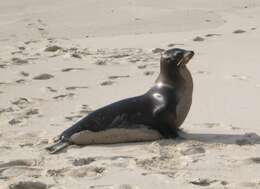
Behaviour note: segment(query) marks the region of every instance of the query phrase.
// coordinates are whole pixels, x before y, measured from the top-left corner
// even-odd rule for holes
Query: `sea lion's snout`
[[[178,66],[187,64],[189,61],[194,55],[195,54],[194,51],[188,50],[178,48],[174,48],[166,51],[162,54],[161,61],[163,63],[172,65],[176,65]]]
[[[195,54],[194,51],[186,51],[183,56],[183,63],[186,64],[189,62],[189,61],[194,55]]]

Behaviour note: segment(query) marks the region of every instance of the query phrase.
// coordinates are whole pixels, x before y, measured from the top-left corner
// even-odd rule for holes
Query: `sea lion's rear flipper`
[[[45,148],[50,154],[54,154],[60,151],[70,145],[68,144],[70,143],[66,142],[60,140],[56,142],[55,143],[50,145]]]

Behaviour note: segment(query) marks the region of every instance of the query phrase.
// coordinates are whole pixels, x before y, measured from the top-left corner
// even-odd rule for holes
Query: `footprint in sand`
[[[38,19],[37,21],[37,25],[36,23],[37,27],[36,25],[38,31],[39,31],[42,37],[47,37],[49,33],[45,28],[48,26],[40,19]]]
[[[112,55],[107,58],[114,58],[115,59],[122,58],[130,56],[130,54],[114,54],[116,55]]]
[[[153,49],[152,51],[154,54],[161,53],[165,51],[165,49],[157,48]]]
[[[17,166],[16,167],[12,167],[5,170],[0,170],[1,174],[0,173],[1,177],[5,178],[9,178],[21,176],[25,176],[37,178],[41,176],[41,172],[44,170],[40,168],[29,167]]]
[[[80,114],[89,114],[90,113],[94,111],[87,105],[82,105],[80,112]]]
[[[193,37],[193,41],[197,42],[201,42],[205,40],[203,37],[198,36],[194,38]]]
[[[86,89],[89,87],[85,86],[72,86],[64,88],[67,90],[71,90],[82,89]]]
[[[7,64],[0,64],[0,68],[7,68]]]
[[[133,63],[134,64],[142,59],[134,57],[133,57],[130,57],[130,59],[129,57],[127,61]]]
[[[55,52],[59,50],[63,50],[63,48],[57,45],[50,45],[52,46],[48,46],[43,50],[46,52]]]
[[[119,185],[118,188],[119,189],[141,189],[139,186],[127,184],[121,184],[123,185]]]
[[[110,76],[107,78],[114,80],[114,79],[123,78],[129,78],[131,76],[127,75],[123,75],[121,76]]]
[[[20,80],[16,80],[15,83],[22,84],[26,83],[26,80],[24,79],[18,79]]]
[[[39,177],[41,174],[42,169],[38,167],[36,167],[38,164],[39,163],[35,160],[15,160],[4,163],[1,163],[0,166],[0,175],[2,178],[6,178],[17,177],[22,175],[24,176],[35,177]]]
[[[106,65],[107,63],[107,61],[105,60],[98,60],[94,63],[97,65],[101,65],[99,66],[103,65]]]
[[[90,189],[115,189],[115,186],[113,185],[94,185],[90,186]]]
[[[149,76],[154,74],[156,72],[152,71],[145,71],[144,74],[145,76]]]
[[[215,123],[211,122],[213,123],[209,122],[204,123],[202,124],[209,128],[219,127],[222,125],[219,123]]]
[[[196,71],[195,70],[194,74],[198,74],[209,75],[210,73],[211,72],[200,70]]]
[[[80,54],[78,53],[80,52],[75,52],[71,54],[71,57],[81,59],[82,58]]]
[[[53,78],[54,78],[54,76],[50,74],[46,73],[42,74],[41,74],[32,78],[35,80],[47,80]]]
[[[236,188],[255,188],[259,189],[260,187],[260,182],[243,182],[239,184],[240,186]]]
[[[59,92],[57,90],[53,88],[48,86],[49,87],[46,87],[49,91],[54,93]]]
[[[9,187],[7,188],[12,189],[47,189],[48,187],[49,186],[44,183],[39,181],[31,181],[27,180],[29,181],[20,181],[9,184]]]
[[[176,172],[168,171],[160,171],[156,172],[150,172],[142,173],[143,176],[152,175],[156,175],[160,174],[161,175],[165,175],[171,178],[175,178],[176,174]]]
[[[86,70],[83,68],[65,68],[60,71],[65,72],[75,71]]]
[[[37,43],[41,41],[35,40],[28,40],[30,41],[25,41],[24,44],[28,45],[33,43]]]
[[[74,159],[72,162],[73,165],[76,166],[81,166],[88,165],[95,161],[95,158],[89,157],[88,158],[84,158]]]
[[[245,30],[239,29],[232,32],[235,34],[241,34],[247,32]]]
[[[172,47],[185,45],[181,43],[172,43],[167,45],[169,46],[167,47]]]
[[[63,176],[80,177],[98,177],[103,175],[101,174],[104,174],[105,169],[104,167],[88,166],[89,167],[83,166],[79,166],[77,167],[68,167],[60,169],[51,169],[47,171],[46,176]]]
[[[11,60],[14,65],[21,65],[28,64],[28,60],[27,59],[23,59],[16,57],[12,58]]]
[[[5,113],[8,112],[6,113],[10,112],[14,112],[15,110],[11,107],[8,108],[0,109],[0,115],[3,113]]]
[[[90,186],[90,189],[140,189],[142,188],[136,185],[124,184],[120,184],[122,185],[96,185]]]
[[[18,118],[14,118],[9,121],[7,122],[12,126],[22,123],[22,121]]]
[[[52,97],[53,99],[58,100],[63,99],[69,97],[70,98],[74,96],[76,94],[72,93],[68,93],[68,94],[57,95],[57,96]]]
[[[3,168],[8,168],[16,166],[32,166],[37,165],[37,161],[35,160],[30,160],[32,159],[26,160],[21,160],[17,159],[19,160],[14,160],[4,163],[0,163],[0,169]]]
[[[206,34],[205,37],[212,37],[221,36],[223,34]]]
[[[136,68],[140,69],[144,69],[148,66],[146,65],[140,65]]]
[[[181,150],[181,154],[186,156],[189,155],[200,154],[204,154],[206,152],[204,148],[202,147],[197,147],[191,146],[186,149]]]
[[[228,126],[233,130],[240,130],[241,128],[234,126],[231,124]]]
[[[21,109],[25,108],[30,104],[32,103],[26,98],[20,97],[19,99],[12,102],[10,102],[14,105],[15,105]]]
[[[28,116],[35,115],[39,114],[39,109],[35,108],[33,108],[29,110],[24,114]]]
[[[108,80],[108,81],[101,82],[100,85],[103,86],[108,86],[114,84],[116,82],[112,81]]]
[[[217,182],[217,180],[203,179],[200,178],[193,181],[190,181],[191,184],[201,186],[208,186],[212,184],[213,183]]]
[[[90,113],[94,111],[87,105],[82,105],[81,110],[80,109],[79,114],[74,115],[70,116],[66,116],[65,119],[69,121],[75,121],[82,117],[82,115],[85,115]],[[74,112],[71,114],[75,114]]]
[[[260,157],[254,157],[247,159],[247,162],[256,164],[260,164]]]
[[[66,116],[65,119],[69,121],[75,121],[82,117],[82,115],[74,115],[72,116]]]
[[[22,71],[21,70],[20,75],[21,75],[25,77],[28,77],[30,74],[26,72]]]

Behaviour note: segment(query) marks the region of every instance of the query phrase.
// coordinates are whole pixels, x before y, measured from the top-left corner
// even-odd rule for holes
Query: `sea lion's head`
[[[189,61],[194,55],[194,52],[189,50],[186,50],[178,48],[174,48],[172,49],[167,50],[162,54],[161,59],[161,64],[164,64],[161,66],[166,66],[168,69],[169,67],[176,68],[180,68],[186,65]]]

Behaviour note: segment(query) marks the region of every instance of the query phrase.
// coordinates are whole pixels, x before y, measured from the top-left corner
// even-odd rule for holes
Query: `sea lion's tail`
[[[59,152],[70,145],[69,142],[61,141],[63,140],[59,140],[54,143],[50,145],[45,148],[50,154],[55,154]]]

